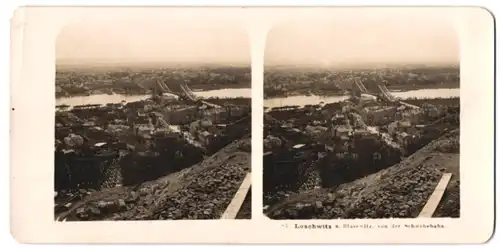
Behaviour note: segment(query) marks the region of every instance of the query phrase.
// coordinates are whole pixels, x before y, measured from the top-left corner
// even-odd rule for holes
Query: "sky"
[[[440,16],[443,12],[404,11],[387,8],[373,9],[353,8],[347,11],[341,10],[318,12],[306,17],[299,17],[292,15],[282,16],[280,21],[271,24],[266,38],[265,59],[266,66],[275,65],[308,65],[331,66],[339,65],[400,63],[404,64],[423,63],[457,63],[459,59],[459,41],[451,23],[447,23]],[[135,19],[126,17],[105,19],[100,21],[85,22],[65,27],[57,38],[56,52],[57,64],[132,63],[219,63],[250,64],[250,43],[248,31],[237,21],[212,20],[208,18],[186,18],[177,20],[161,14],[162,19],[150,17],[144,13]]]
[[[402,14],[376,12],[372,9],[370,13],[354,12],[357,14],[338,16],[328,19],[306,19],[283,22],[275,26],[269,31],[265,53],[265,60],[266,66],[281,65],[320,65],[325,66],[365,64],[405,64],[426,63],[453,64],[459,62],[459,40],[453,26],[436,16],[406,13]]]
[[[143,19],[139,21],[130,20],[126,21],[105,21],[80,23],[65,27],[58,36],[56,44],[56,57],[58,65],[70,64],[115,63],[215,63],[238,63],[250,64],[250,42],[245,27],[234,23],[218,21],[205,21],[198,19],[196,23],[187,21],[179,22],[169,22],[149,21]]]

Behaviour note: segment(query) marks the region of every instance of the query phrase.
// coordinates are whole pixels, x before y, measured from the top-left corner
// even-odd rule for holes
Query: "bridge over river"
[[[167,93],[178,96],[178,97],[189,101],[202,103],[209,106],[216,108],[220,108],[221,106],[208,102],[195,95],[191,89],[187,85],[185,82],[181,81],[176,82],[176,84],[170,84],[170,88],[162,79],[152,78],[154,79],[148,79],[144,80],[139,83],[140,86],[146,89],[151,89],[158,90],[164,93]]]
[[[419,107],[402,101],[398,98],[391,94],[391,93],[384,84],[377,83],[376,82],[372,88],[371,86],[369,91],[365,85],[359,79],[355,79],[355,89],[356,91],[360,91],[360,93],[372,95],[376,96],[386,101],[391,102],[398,102],[402,105],[404,105],[411,108],[418,109]]]

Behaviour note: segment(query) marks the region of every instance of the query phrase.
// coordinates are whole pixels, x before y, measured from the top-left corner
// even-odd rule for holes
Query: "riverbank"
[[[356,81],[360,81],[369,91],[378,91],[378,84],[383,84],[391,91],[405,91],[425,89],[456,88],[460,88],[460,70],[459,65],[435,66],[405,66],[403,67],[394,65],[392,66],[369,68],[356,67],[350,68],[300,68],[276,70],[272,68],[266,68],[264,75],[264,94],[266,98],[273,97],[280,97],[301,95],[336,96],[352,89]]]
[[[302,88],[296,89],[278,89],[267,87],[264,88],[264,100],[270,99],[291,97],[302,96],[308,96],[331,97],[338,97],[347,95],[348,91],[337,88],[332,86],[330,89],[326,88],[311,88],[306,86]],[[428,85],[423,86],[419,85],[395,85],[387,86],[388,90],[394,93],[403,92],[408,92],[420,90],[432,90],[453,89],[459,89],[459,83],[446,83],[448,84]]]
[[[327,97],[312,95],[310,96],[303,95],[299,96],[294,96],[278,98],[272,98],[264,100],[264,108],[270,108],[288,106],[297,106],[314,105],[321,104],[336,103],[347,99],[350,97],[347,95],[331,96]],[[456,98],[460,96],[460,89],[456,88],[452,88],[450,89],[422,89],[409,91],[395,92],[391,92],[391,94],[404,100],[416,98],[417,99],[425,99],[448,98]]]
[[[244,66],[235,67],[231,66],[209,67],[200,66],[186,67],[156,66],[152,67],[148,66],[146,67],[137,65],[122,67],[107,67],[103,65],[95,68],[82,68],[64,69],[58,68],[55,81],[57,97],[65,97],[84,96],[102,94],[138,95],[147,94],[153,89],[159,90],[157,80],[164,83],[172,90],[176,92],[180,92],[179,86],[182,82],[186,84],[195,91],[210,91],[228,88],[235,89],[251,87],[251,71],[250,67]]]
[[[78,97],[82,97],[96,95],[116,95],[131,96],[144,95],[151,94],[151,91],[139,87],[129,88],[131,87],[126,88],[114,87],[107,85],[93,85],[87,89],[82,89],[78,91],[64,91],[56,92],[56,99]],[[251,83],[247,82],[241,82],[243,83],[231,84],[190,84],[189,87],[195,92],[215,91],[219,90],[230,89],[243,89],[251,87]]]
[[[56,98],[56,105],[66,105],[70,106],[81,105],[91,105],[96,104],[101,105],[113,103],[119,103],[124,102],[126,103],[139,101],[147,99],[151,97],[151,94],[130,95],[126,95],[114,94],[110,95],[104,94],[100,94],[98,95],[82,96],[76,97],[72,97]],[[251,89],[247,88],[238,88],[234,89],[221,89],[209,91],[193,91],[194,94],[204,99],[251,99]],[[175,96],[167,93],[163,95],[166,98],[176,98]]]

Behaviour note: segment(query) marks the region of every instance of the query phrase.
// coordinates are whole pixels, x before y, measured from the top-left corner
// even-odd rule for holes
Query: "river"
[[[119,103],[123,101],[128,102],[134,102],[146,99],[151,97],[151,95],[125,95],[115,94],[111,95],[103,94],[96,94],[98,95],[83,96],[56,98],[56,105],[67,105],[72,106],[94,104],[98,104]],[[193,91],[194,94],[202,98],[236,98],[240,97],[249,98],[251,97],[251,88],[242,88],[240,89],[223,89],[204,91]],[[165,96],[170,96],[175,97],[175,95],[170,94],[166,93]]]
[[[295,96],[276,98],[266,99],[264,102],[264,106],[268,108],[272,108],[277,107],[299,105],[297,106],[312,105],[318,104],[321,102],[328,103],[332,103],[339,102],[345,100],[349,98],[349,96],[332,96],[328,97],[316,96]],[[452,88],[450,89],[423,89],[407,91],[395,92],[391,92],[392,95],[399,97],[403,99],[412,98],[439,98],[460,97],[460,88]]]
[[[123,95],[115,94],[111,95],[103,94],[98,95],[82,96],[61,98],[56,99],[56,105],[63,105],[63,104],[71,106],[93,104],[119,103],[123,101],[128,102],[133,102],[143,100],[149,98],[151,95]],[[328,97],[314,96],[292,96],[288,97],[284,97],[267,99],[264,102],[264,106],[270,108],[291,105],[299,105],[299,106],[319,104],[320,102],[329,103],[339,102],[348,98],[348,96],[332,96]],[[403,99],[410,98],[435,98],[460,97],[460,88],[453,88],[451,89],[424,89],[396,92],[390,92],[395,96]],[[242,88],[240,89],[224,89],[205,91],[195,91],[194,94],[203,98],[236,98],[238,97],[251,98],[251,88]],[[175,96],[170,94],[164,94],[168,96]]]

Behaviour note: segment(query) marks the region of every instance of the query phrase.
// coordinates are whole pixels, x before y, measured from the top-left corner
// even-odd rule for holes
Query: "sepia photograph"
[[[393,12],[386,14],[376,9],[365,10],[359,7],[355,15],[339,15],[322,19],[300,19],[283,22],[273,27],[268,34],[265,51],[264,96],[263,212],[270,219],[306,220],[313,219],[354,219],[460,217],[460,62],[459,39],[451,23],[441,20],[436,16]]]
[[[143,18],[137,19],[87,21],[63,27],[56,40],[56,72],[54,212],[56,222],[108,220],[191,220],[214,219],[251,219],[251,98],[250,41],[245,27],[234,21],[172,18],[170,22]]]
[[[495,109],[494,94],[494,16],[483,7],[431,7],[277,6],[215,7],[160,6],[126,7],[30,6],[17,8],[11,20],[10,98],[10,229],[12,237],[19,243],[70,244],[265,244],[484,243],[494,234]]]

